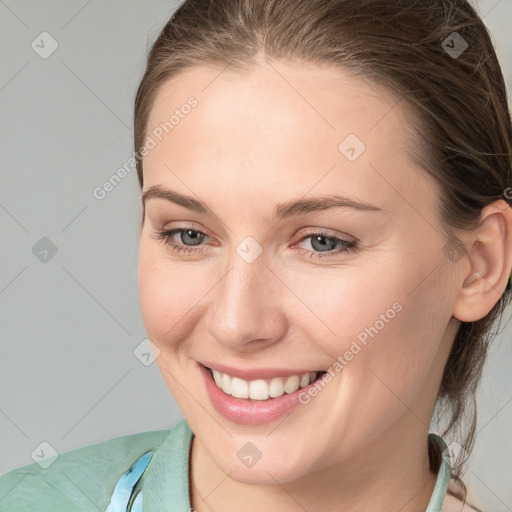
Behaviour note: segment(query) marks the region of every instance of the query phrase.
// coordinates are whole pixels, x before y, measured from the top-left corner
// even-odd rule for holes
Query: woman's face
[[[404,148],[409,136],[399,98],[381,95],[364,81],[330,68],[306,67],[281,62],[270,65],[262,62],[247,75],[234,75],[216,68],[199,67],[187,71],[161,90],[151,111],[147,131],[149,137],[144,162],[144,193],[155,187],[191,198],[179,204],[155,193],[147,197],[140,242],[139,285],[141,309],[147,334],[157,348],[160,372],[193,431],[218,466],[236,480],[248,482],[286,482],[342,462],[368,449],[378,460],[414,431],[420,439],[428,431],[437,389],[458,321],[453,316],[455,274],[437,216],[438,189],[432,177],[409,161]],[[325,370],[332,376],[296,392],[293,408],[287,399],[252,400],[230,397],[215,387],[221,406],[211,399],[200,363],[232,374],[253,370],[247,381]],[[182,230],[158,240],[158,233],[165,230]],[[354,207],[350,202],[372,206]],[[206,208],[194,208],[198,201]]]

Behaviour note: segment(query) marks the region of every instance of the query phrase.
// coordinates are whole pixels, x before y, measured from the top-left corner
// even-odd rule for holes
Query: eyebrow
[[[385,211],[379,207],[341,195],[326,195],[317,197],[294,200],[276,205],[273,214],[273,218],[278,220],[293,216],[316,211],[322,211],[338,207],[356,209],[362,211]],[[165,189],[158,185],[155,185],[146,190],[143,194],[142,199],[143,207],[150,198],[161,198],[181,206],[199,213],[215,216],[214,211],[203,202],[190,196],[183,195],[175,191],[169,189]]]

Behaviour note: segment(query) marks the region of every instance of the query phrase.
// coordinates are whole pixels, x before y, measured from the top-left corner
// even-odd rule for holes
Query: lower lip
[[[314,386],[318,379],[306,386],[290,394],[285,394],[279,397],[263,401],[251,401],[244,399],[234,397],[225,393],[216,385],[209,369],[198,363],[199,369],[202,375],[211,401],[215,409],[227,419],[239,424],[254,425],[268,423],[278,419],[301,403],[298,396],[302,393],[307,393],[310,387]]]

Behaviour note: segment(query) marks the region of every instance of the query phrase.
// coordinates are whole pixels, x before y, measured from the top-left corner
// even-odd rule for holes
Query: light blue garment
[[[15,469],[0,476],[0,512],[88,512],[92,511],[115,512],[190,512],[189,467],[191,443],[194,435],[184,418],[170,430],[146,432],[119,437],[61,454],[46,470],[35,463]],[[426,512],[440,512],[450,479],[450,467],[443,457],[432,495]],[[440,436],[430,433],[443,452],[448,448]]]
[[[153,452],[149,451],[137,459],[132,465],[119,479],[113,491],[109,505],[105,512],[135,512],[142,511],[142,492],[136,493],[135,488],[143,473],[146,469],[151,459]],[[133,501],[133,505],[129,507],[130,501]]]

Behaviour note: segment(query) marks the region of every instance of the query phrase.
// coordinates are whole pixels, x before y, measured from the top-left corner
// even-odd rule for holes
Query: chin
[[[217,464],[222,470],[230,478],[239,482],[251,485],[271,485],[284,484],[295,481],[305,476],[308,472],[308,468],[304,465],[300,465],[301,470],[299,470],[299,466],[294,460],[281,460],[275,463],[269,460],[264,461],[263,457],[251,467],[246,466],[237,460],[236,465],[230,461],[216,460]]]

